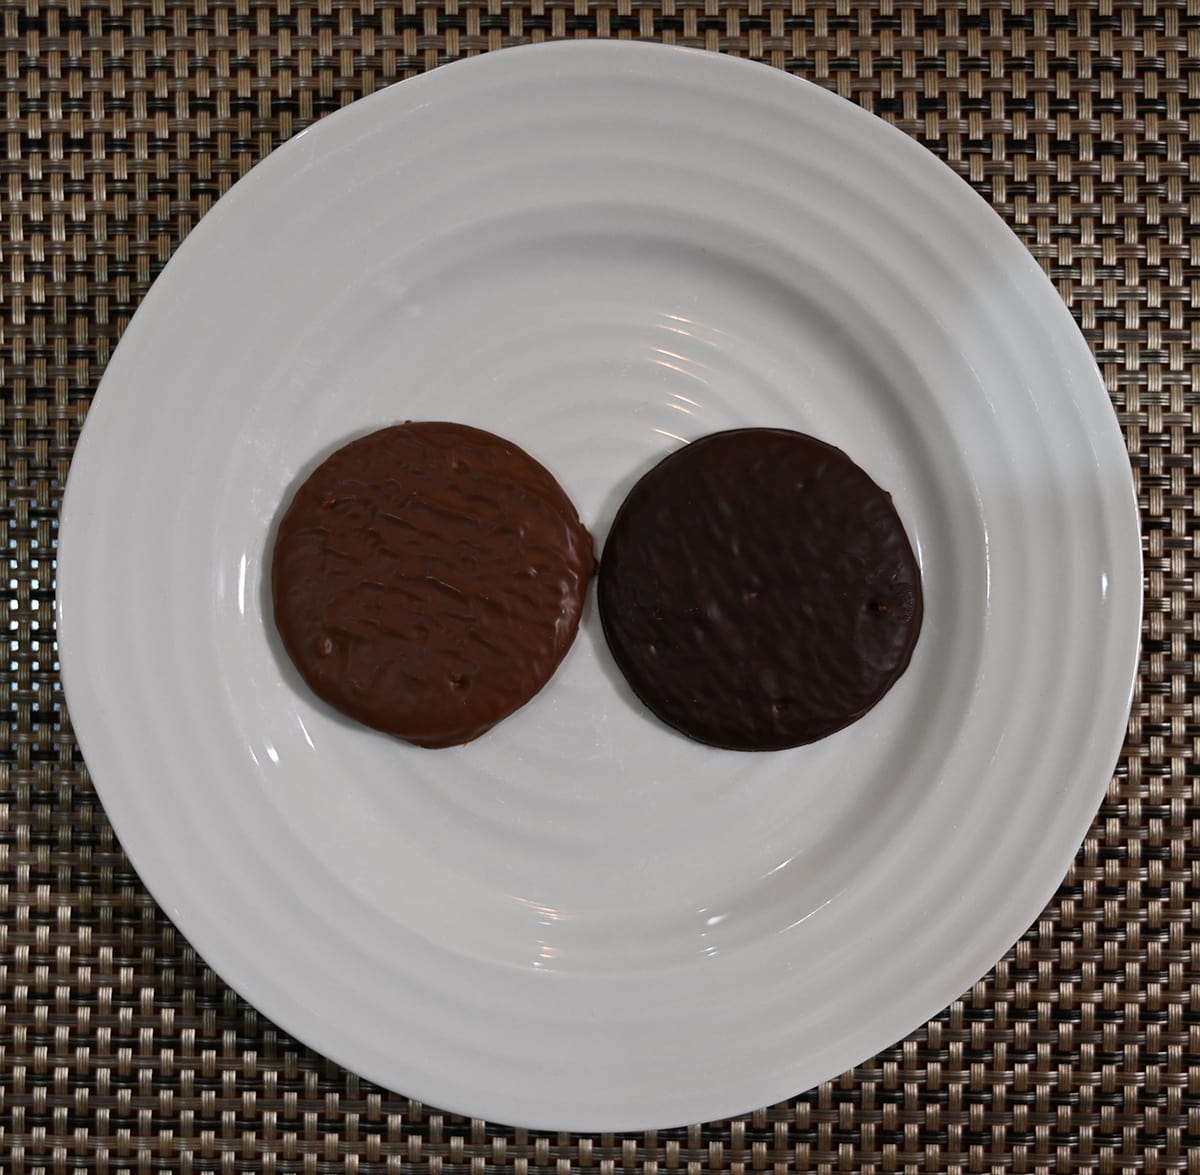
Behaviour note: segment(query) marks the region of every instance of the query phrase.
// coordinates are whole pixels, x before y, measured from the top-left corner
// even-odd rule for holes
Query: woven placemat
[[[3,177],[1,182],[0,523],[7,547],[9,654],[0,664],[0,1016],[0,1167],[5,1171],[404,1171],[412,1175],[515,1175],[580,1167],[603,1173],[679,1171],[1177,1171],[1200,1169],[1200,933],[1200,813],[1195,798],[1198,675],[1196,503],[1200,488],[1200,408],[1190,378],[1200,359],[1200,0],[1013,0],[1012,4],[826,0],[409,0],[23,2],[2,4]],[[149,897],[114,839],[61,707],[53,628],[55,515],[74,444],[103,368],[141,296],[187,232],[234,180],[283,139],[363,94],[451,59],[526,41],[591,35],[647,38],[750,56],[815,80],[913,134],[987,198],[1045,267],[1094,348],[1126,436],[1143,508],[1148,596],[1143,663],[1126,749],[1076,865],[1040,919],[989,975],[933,1021],[849,1074],[743,1119],[637,1136],[546,1136],[452,1116],[372,1086],[302,1048],[221,985]]]

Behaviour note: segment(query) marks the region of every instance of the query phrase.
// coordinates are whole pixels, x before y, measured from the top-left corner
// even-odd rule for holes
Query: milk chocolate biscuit
[[[273,555],[272,588],[275,621],[287,652],[314,693],[355,720],[421,746],[443,747],[472,741],[530,700],[550,679],[576,635],[589,580],[595,569],[592,539],[554,476],[516,445],[492,434],[460,424],[423,422],[387,428],[354,441],[334,453],[301,485],[281,521]]]

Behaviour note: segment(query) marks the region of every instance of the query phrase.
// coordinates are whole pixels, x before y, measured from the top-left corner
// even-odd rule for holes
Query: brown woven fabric
[[[0,1167],[7,1171],[401,1171],[414,1175],[505,1175],[583,1167],[603,1172],[714,1171],[1179,1171],[1200,1169],[1200,970],[1198,821],[1194,792],[1200,643],[1193,582],[1200,571],[1195,515],[1200,487],[1200,407],[1190,379],[1200,360],[1200,235],[1200,0],[964,0],[744,0],[417,0],[22,2],[3,4],[1,205],[0,536],[7,543],[9,652],[0,669],[0,1067]],[[931,1023],[844,1077],[744,1119],[643,1136],[548,1137],[453,1117],[373,1087],[304,1050],[221,985],[148,896],[114,840],[61,708],[53,639],[54,540],[59,494],[91,394],[138,300],[187,231],[233,181],[281,140],[359,95],[454,58],[523,41],[592,35],[648,38],[751,56],[816,80],[912,133],[988,198],[1047,269],[1095,349],[1128,441],[1144,514],[1148,593],[1144,659],[1128,741],[1106,800],[1068,878],[1040,920],[987,977]]]

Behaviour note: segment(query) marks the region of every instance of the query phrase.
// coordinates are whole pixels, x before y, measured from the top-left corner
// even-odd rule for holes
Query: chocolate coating
[[[708,435],[669,455],[636,484],[620,508],[603,552],[598,591],[600,616],[611,653],[635,693],[662,720],[699,742],[736,750],[777,750],[817,740],[851,723],[878,702],[908,665],[923,619],[919,566],[890,496],[842,451],[804,434],[779,429],[744,429]]]
[[[470,742],[530,700],[549,681],[576,635],[595,560],[592,541],[570,500],[551,474],[520,448],[490,433],[453,423],[422,422],[387,428],[353,441],[330,456],[298,489],[279,526],[273,557],[272,588],[275,621],[287,652],[314,693],[344,713],[373,728],[428,748]]]

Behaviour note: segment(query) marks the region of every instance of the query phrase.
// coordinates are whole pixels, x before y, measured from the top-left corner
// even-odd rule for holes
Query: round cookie
[[[597,604],[612,656],[637,696],[662,720],[699,742],[735,750],[776,750],[815,741],[851,723],[878,702],[908,665],[923,620],[919,566],[890,496],[842,451],[802,433],[777,429],[743,429],[709,435],[673,452],[636,483],[617,514],[601,560]]]
[[[479,736],[530,700],[552,676],[575,637],[595,560],[592,541],[565,492],[547,470],[513,443],[478,429],[453,423],[421,422],[386,428],[351,442],[326,459],[298,489],[279,525],[272,563],[273,615],[284,646],[305,681],[321,699],[362,723],[424,747],[463,744]]]

